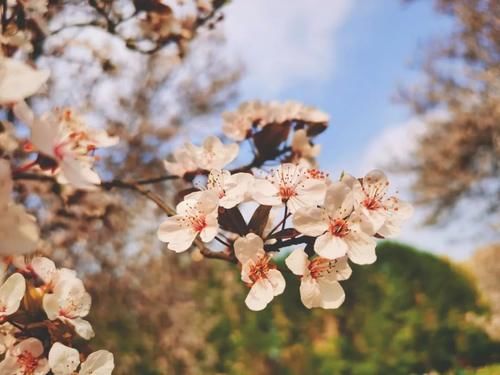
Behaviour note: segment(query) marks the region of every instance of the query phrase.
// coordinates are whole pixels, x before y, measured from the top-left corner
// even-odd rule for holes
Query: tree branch
[[[161,176],[163,177],[146,180],[141,180],[133,182],[128,182],[115,179],[111,181],[101,183],[100,187],[104,190],[109,190],[116,188],[135,191],[139,193],[155,203],[159,208],[169,216],[172,216],[176,214],[175,209],[167,203],[156,193],[140,185],[143,185],[153,183],[161,178],[161,180],[172,179],[177,176]],[[230,262],[236,262],[234,255],[232,253],[224,251],[218,252],[210,250],[201,239],[197,238],[194,243],[204,257],[208,258],[224,260]],[[50,182],[54,184],[58,184],[57,180],[52,176],[42,175],[31,173],[16,173],[12,176],[14,180],[27,180],[45,182]]]

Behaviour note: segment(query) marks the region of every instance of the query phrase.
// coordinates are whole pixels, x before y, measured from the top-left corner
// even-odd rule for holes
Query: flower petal
[[[320,292],[318,284],[316,280],[310,277],[304,277],[301,282],[300,288],[300,292],[301,300],[305,307],[310,309],[316,307],[321,307],[321,301]]]
[[[256,259],[257,256],[264,253],[263,247],[264,245],[263,240],[257,235],[253,233],[248,233],[245,237],[241,237],[236,240],[234,244],[235,254],[236,258],[243,264],[252,259]]]
[[[91,325],[88,321],[85,320],[80,318],[75,318],[77,319],[67,319],[66,322],[70,323],[74,328],[76,333],[81,337],[86,340],[88,340],[95,336],[95,334]]]
[[[310,236],[318,236],[324,233],[328,228],[328,218],[324,210],[324,209],[312,207],[305,207],[296,211],[293,216],[293,222],[294,228],[303,234]]]
[[[180,222],[181,218],[179,215],[167,218],[159,227],[157,234],[160,241],[168,243],[168,249],[172,250],[176,252],[182,252],[187,250],[192,244],[197,234],[191,227],[187,227]]]
[[[275,296],[282,294],[284,291],[286,283],[284,278],[282,274],[279,270],[275,269],[272,269],[268,271],[267,275],[268,281],[271,283],[273,290],[274,297]]]
[[[24,277],[19,273],[14,273],[4,282],[0,288],[0,303],[4,309],[0,312],[0,316],[6,316],[10,315],[14,313],[19,309],[20,303],[24,296],[26,288],[26,283]]]
[[[349,259],[353,262],[361,265],[374,263],[377,259],[375,250],[376,244],[376,240],[372,237],[363,232],[359,231],[352,231],[346,238],[349,248],[347,252]]]
[[[303,249],[296,249],[286,258],[285,262],[287,266],[295,275],[302,276],[306,271],[309,264],[309,260],[307,255]]]
[[[317,238],[314,245],[314,249],[316,253],[322,257],[329,259],[334,259],[339,258],[343,256],[347,253],[348,247],[346,241],[342,238],[334,236],[329,233],[325,233],[325,234]]]
[[[320,293],[321,307],[328,309],[332,309],[337,308],[344,302],[345,298],[345,293],[343,289],[338,282],[330,282],[322,279],[318,279],[318,285]]]
[[[253,311],[259,311],[263,310],[274,297],[274,290],[272,285],[269,281],[265,279],[261,279],[256,282],[251,288],[245,300],[245,302],[248,308]]]
[[[77,368],[80,362],[78,349],[71,348],[60,343],[56,341],[53,345],[49,352],[48,359],[50,367],[54,375],[71,375]]]
[[[104,350],[100,350],[93,353],[91,353],[83,363],[80,370],[79,375],[111,375],[114,368],[114,359],[113,354],[108,351]]]

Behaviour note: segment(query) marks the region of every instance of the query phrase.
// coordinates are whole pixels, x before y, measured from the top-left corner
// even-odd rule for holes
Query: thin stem
[[[179,179],[180,178],[179,176],[169,175],[163,175],[165,176],[161,176],[153,178],[140,180],[135,181],[136,184],[140,185],[153,184],[159,182],[163,182],[163,181]]]
[[[265,240],[269,239],[275,232],[284,222],[290,215],[291,217],[291,213],[288,213],[283,220],[280,221],[269,233],[266,237]]]
[[[104,190],[110,190],[114,188],[136,191],[155,203],[161,210],[169,216],[172,216],[176,214],[175,209],[166,203],[159,195],[135,182],[128,182],[115,179],[111,181],[101,183],[100,187]],[[237,261],[232,253],[224,252],[219,252],[213,251],[206,247],[204,243],[198,238],[194,240],[194,245],[198,247],[201,253],[208,258],[219,259],[231,262]],[[12,176],[16,180],[27,180],[51,182],[57,185],[57,182],[55,178],[51,176],[40,175],[32,173],[17,173]]]
[[[2,29],[2,33],[6,31],[6,27],[8,22],[7,19],[7,0],[1,0],[2,9],[1,22]]]
[[[216,235],[215,240],[224,245],[228,247],[231,247],[231,245],[223,240],[217,236]]]
[[[25,328],[25,327],[16,322],[12,321],[9,321],[10,325],[11,324],[20,330],[22,330],[22,332]]]
[[[282,222],[282,228],[280,229],[284,230],[285,228],[286,223],[288,216],[288,207],[286,203],[285,205],[284,212],[284,216]]]
[[[36,159],[32,161],[27,163],[27,164],[21,166],[13,171],[13,173],[21,173],[25,172],[29,170],[39,162]]]

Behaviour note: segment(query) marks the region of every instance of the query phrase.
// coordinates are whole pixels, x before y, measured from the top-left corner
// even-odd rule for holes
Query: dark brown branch
[[[2,10],[1,20],[2,32],[3,33],[6,29],[8,21],[7,18],[7,0],[1,0]]]
[[[299,236],[301,237],[296,237],[288,239],[284,241],[279,240],[279,241],[275,242],[277,243],[265,245],[265,251],[270,252],[275,252],[279,251],[283,248],[294,245],[298,245],[303,244],[307,245],[313,241],[314,241],[314,237],[306,236]]]
[[[175,209],[167,203],[156,193],[142,186],[146,184],[151,183],[150,180],[144,180],[136,182],[128,182],[115,179],[111,181],[101,183],[100,187],[105,190],[110,190],[114,188],[124,189],[138,192],[139,193],[155,203],[159,208],[169,216],[172,216],[176,214]],[[225,251],[220,252],[216,252],[209,249],[206,246],[198,237],[194,243],[204,257],[223,260],[231,262],[236,262],[235,258],[233,254]],[[26,180],[46,182],[50,182],[54,184],[58,184],[56,179],[52,176],[42,175],[31,173],[16,173],[12,176],[14,180]]]

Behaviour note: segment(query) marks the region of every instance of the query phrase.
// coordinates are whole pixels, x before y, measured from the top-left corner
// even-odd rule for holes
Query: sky
[[[433,10],[431,1],[416,1],[408,6],[397,0],[236,0],[226,8],[224,25],[230,52],[245,65],[245,74],[240,86],[240,99],[286,100],[292,99],[316,106],[330,114],[330,128],[318,139],[323,148],[319,161],[322,168],[337,176],[343,169],[360,177],[372,168],[385,165],[393,156],[404,157],[412,150],[414,135],[421,131],[422,125],[404,106],[393,101],[398,86],[418,79],[418,73],[412,65],[427,41],[450,33],[452,25],[449,19]],[[449,225],[430,228],[422,227],[421,222],[425,214],[423,209],[417,208],[415,216],[398,239],[432,252],[459,260],[466,259],[478,246],[491,240],[471,215],[464,215]],[[409,198],[408,187],[410,176],[390,176],[401,197]]]

